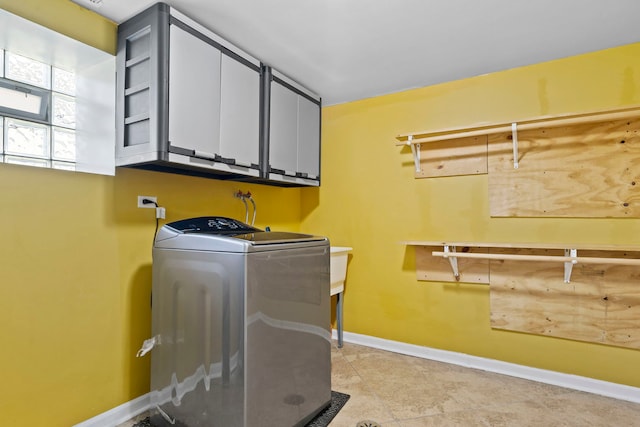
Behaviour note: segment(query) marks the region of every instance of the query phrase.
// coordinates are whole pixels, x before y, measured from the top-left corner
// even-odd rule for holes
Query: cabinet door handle
[[[171,145],[169,147],[169,152],[203,159],[226,164],[231,165],[235,165],[252,169],[259,169],[259,165],[254,163],[245,163],[236,161],[236,159],[232,158],[226,158],[219,155],[192,149],[187,149]],[[284,171],[281,172],[284,174]]]
[[[216,161],[216,155],[207,152],[199,151],[194,150],[193,155],[195,157],[201,158],[203,159]]]
[[[308,178],[308,173],[304,172],[296,172],[295,176],[299,178]]]
[[[233,158],[226,158],[216,154],[214,160],[218,162],[230,165],[234,165],[236,164],[236,160]]]
[[[277,168],[270,167],[269,171],[272,173],[278,174],[285,175],[285,170],[281,169],[277,169]]]
[[[235,161],[235,165],[247,168],[251,168],[251,165],[252,164],[243,162]]]
[[[191,149],[187,149],[180,147],[172,145],[169,143],[168,151],[171,153],[183,155],[191,157],[197,156],[195,150]]]

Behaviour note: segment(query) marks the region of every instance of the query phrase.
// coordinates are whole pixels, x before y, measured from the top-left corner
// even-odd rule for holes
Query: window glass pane
[[[4,110],[5,116],[0,116],[0,162],[73,171],[76,171],[76,101],[74,96],[76,89],[76,77],[74,73],[48,66],[20,55],[12,54],[0,49],[0,73],[4,74],[5,78],[0,77],[0,115]],[[49,124],[32,122],[31,119],[48,122]],[[16,115],[16,119],[5,115]],[[38,89],[32,86],[43,87]]]
[[[53,127],[53,150],[52,159],[61,160],[76,161],[76,147],[75,132],[70,130]]]
[[[53,161],[51,167],[54,169],[74,171],[76,170],[76,167],[74,163],[63,162],[57,161]]]
[[[42,103],[42,97],[36,94],[27,93],[22,91],[0,86],[0,107],[3,107],[26,112],[33,114],[40,114]]]
[[[28,166],[43,167],[45,168],[50,167],[50,160],[22,157],[14,156],[10,156],[6,155],[5,158],[5,163],[24,165]]]
[[[53,116],[52,121],[54,125],[70,128],[75,128],[75,120],[76,122],[75,114],[76,106],[75,99],[71,97],[55,93],[53,95]]]
[[[6,154],[13,154],[48,158],[50,151],[49,127],[45,125],[12,119],[5,118],[7,127],[5,151]]]
[[[52,90],[74,96],[76,89],[76,82],[74,73],[57,68],[53,67],[53,75]]]
[[[43,63],[27,58],[23,56],[14,54],[10,52],[6,52],[5,57],[5,62],[6,78],[15,80],[31,84],[45,88],[50,89],[51,71],[51,67]]]

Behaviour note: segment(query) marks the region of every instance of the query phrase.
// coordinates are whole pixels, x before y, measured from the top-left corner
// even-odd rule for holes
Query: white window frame
[[[75,167],[76,171],[111,175],[115,175],[115,142],[116,138],[115,119],[115,56],[87,45],[20,17],[0,9],[0,49],[24,56],[60,69],[72,71],[76,74],[76,160]],[[0,162],[4,154],[4,162],[9,164],[7,153],[0,153]],[[58,164],[58,160],[50,160],[51,168]],[[51,101],[48,108],[52,110]]]
[[[4,135],[4,145],[0,145],[0,152],[5,155],[4,162],[67,170],[75,170],[76,159],[63,159],[56,157],[54,147],[55,129],[62,129],[72,132],[75,146],[75,124],[71,126],[66,126],[56,122],[56,118],[54,114],[54,97],[59,96],[67,98],[75,105],[75,96],[63,93],[53,89],[52,85],[54,70],[59,68],[38,61],[46,71],[46,84],[40,87],[7,78],[0,78],[0,88],[15,92],[21,96],[34,96],[40,98],[40,107],[39,112],[35,113],[21,109],[8,107],[0,104],[0,116],[4,117],[4,126],[2,130]],[[12,119],[19,120],[26,125],[33,123],[47,128],[47,132],[45,144],[47,149],[45,155],[22,152],[9,152],[8,148],[9,138],[9,123]],[[5,49],[0,52],[5,62],[4,75],[9,75],[9,63],[6,59],[6,55],[22,56]],[[30,58],[22,57],[29,61],[34,61]]]
[[[6,107],[0,104],[0,115],[12,117],[30,121],[35,121],[39,123],[49,123],[50,116],[51,96],[51,91],[23,83],[3,78],[0,77],[0,88],[6,89],[15,92],[21,92],[28,96],[29,95],[39,97],[41,101],[39,113],[32,113],[27,111]]]

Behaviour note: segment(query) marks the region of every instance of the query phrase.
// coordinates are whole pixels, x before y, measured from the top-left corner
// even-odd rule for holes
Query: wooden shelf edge
[[[510,132],[512,123],[517,123],[519,130],[533,129],[543,127],[552,127],[612,120],[620,120],[635,117],[640,117],[640,105],[635,105],[622,108],[618,108],[581,113],[575,113],[552,116],[543,116],[529,119],[517,120],[507,123],[503,122],[497,123],[480,124],[469,128],[449,128],[400,134],[396,136],[398,146],[405,145],[440,141],[459,138],[486,135],[505,132]],[[409,137],[413,138],[409,143]]]
[[[640,246],[628,245],[598,244],[570,243],[566,244],[562,243],[535,243],[491,242],[464,242],[442,241],[402,241],[401,244],[408,246],[449,246],[464,247],[487,248],[538,249],[572,249],[583,250],[606,251],[619,251],[640,252]]]

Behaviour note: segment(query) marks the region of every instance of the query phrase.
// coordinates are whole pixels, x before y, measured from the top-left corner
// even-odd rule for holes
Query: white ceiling
[[[640,41],[640,0],[271,0],[166,0],[169,4],[256,57],[321,95],[325,106],[473,76]],[[119,24],[156,1],[150,0],[103,0],[99,8],[89,7]],[[98,0],[74,0],[79,3]]]

